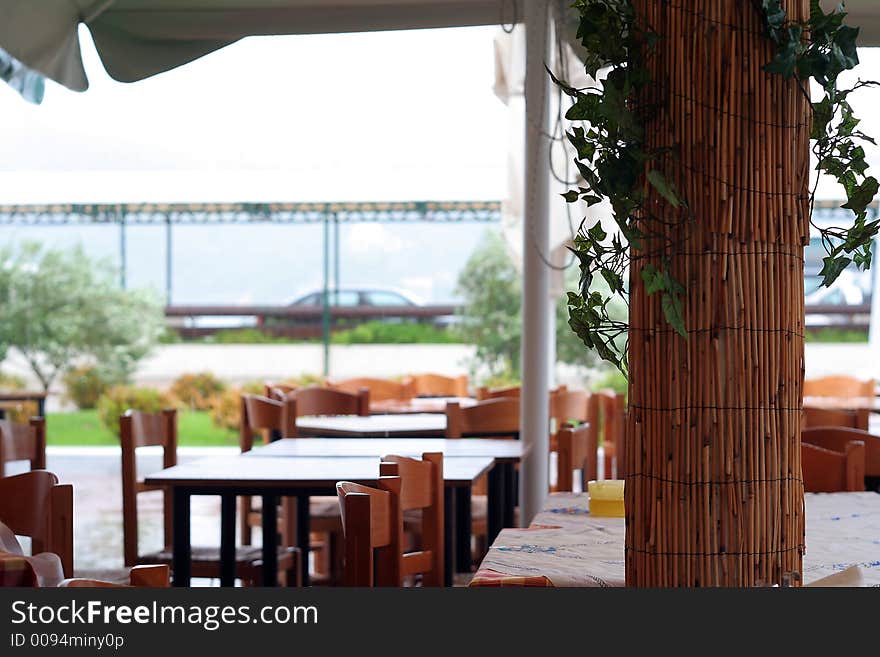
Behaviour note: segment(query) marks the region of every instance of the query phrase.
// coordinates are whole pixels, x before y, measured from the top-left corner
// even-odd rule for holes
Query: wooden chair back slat
[[[337,482],[337,493],[339,497],[345,541],[345,583],[349,586],[399,586],[402,582],[400,567],[402,551],[402,512],[399,505],[400,478],[396,476],[380,477],[378,489],[347,482]]]
[[[846,444],[844,452],[835,451],[802,442],[801,454],[804,490],[808,492],[823,492],[856,491],[864,490],[865,462],[865,444],[861,441],[851,441]]]
[[[400,504],[402,511],[421,510],[421,550],[419,554],[407,553],[402,556],[404,575],[422,573],[423,586],[442,586],[445,578],[444,533],[445,512],[444,503],[444,490],[443,457],[442,453],[423,453],[421,461],[412,458],[390,455],[383,457],[383,462],[380,466],[380,474],[391,474],[390,464],[395,464],[402,483],[401,487]]]
[[[447,425],[446,432],[446,438],[458,438],[466,436],[518,436],[520,428],[520,400],[516,398],[499,398],[482,401],[468,408],[462,408],[458,402],[448,402],[446,408]]]
[[[369,416],[370,394],[368,389],[363,388],[356,394],[325,388],[311,387],[297,391],[287,396],[287,401],[292,404],[291,409],[294,420],[291,437],[298,435],[295,423],[295,418],[303,416],[349,415]]]
[[[0,477],[5,476],[5,464],[13,461],[26,460],[30,462],[30,470],[46,469],[46,444],[45,417],[34,417],[29,420],[28,424],[20,424],[5,420],[0,420]]]
[[[588,421],[589,417],[589,406],[590,394],[583,390],[568,390],[561,392],[551,393],[550,402],[550,416],[556,420],[557,427],[561,427],[565,423],[583,423]]]
[[[400,504],[403,511],[426,508],[434,502],[435,496],[434,466],[431,462],[405,457],[391,455],[383,458],[380,467],[380,475],[391,475],[389,465],[393,463],[402,481],[400,497]]]
[[[328,382],[327,387],[331,389],[346,392],[357,396],[364,389],[369,390],[369,398],[372,402],[391,400],[410,400],[414,395],[412,380],[408,377],[400,381],[385,379],[362,377],[336,382]]]
[[[283,383],[266,382],[264,385],[264,391],[263,396],[272,399],[282,400],[289,394],[297,390],[299,386],[287,383]]]
[[[868,431],[869,412],[865,410],[850,410],[803,407],[802,424],[803,428],[820,427],[843,427]]]
[[[482,401],[490,399],[507,398],[521,398],[521,386],[512,386],[492,389],[482,386],[477,389],[476,398],[478,401]]]
[[[593,397],[597,398],[598,408],[592,406],[591,417],[596,410],[600,418],[601,428],[600,432],[604,457],[604,477],[611,479],[614,475],[614,464],[616,463],[619,470],[623,470],[624,466],[622,457],[621,459],[623,438],[625,427],[626,409],[625,396],[610,390],[604,390],[594,393]],[[616,476],[620,477],[621,473]]]
[[[875,397],[875,383],[874,379],[862,380],[848,376],[828,376],[820,378],[805,380],[803,386],[803,394],[806,398],[810,396],[825,397]]]
[[[870,477],[880,477],[880,436],[876,436],[862,430],[849,428],[828,426],[807,428],[802,431],[802,442],[838,452],[845,452],[846,445],[853,441],[862,441],[865,445],[865,476]]]
[[[413,392],[415,396],[428,397],[468,397],[469,378],[466,374],[455,377],[450,377],[432,373],[411,375]]]
[[[557,434],[557,491],[573,492],[574,471],[580,470],[582,479],[582,491],[586,491],[588,481],[597,479],[597,441],[595,432],[589,424],[584,424],[577,426],[564,423]]]
[[[163,467],[168,468],[177,464],[177,447],[178,443],[177,422],[177,414],[175,409],[166,409],[159,413],[147,413],[135,410],[128,410],[119,418],[121,454],[122,461],[121,470],[123,501],[123,549],[125,566],[130,567],[136,565],[139,557],[138,494],[154,489],[143,485],[142,479],[138,477],[136,452],[139,447],[148,446],[161,446],[163,455]],[[172,496],[163,488],[163,516],[164,546],[169,549],[173,542],[172,530]]]
[[[255,433],[261,431],[263,443],[269,443],[273,431],[282,437],[291,437],[296,435],[295,419],[296,415],[295,406],[289,397],[282,400],[252,394],[242,394],[240,401],[240,434],[239,439],[241,452],[247,452],[253,448]]]
[[[32,543],[32,553],[51,552],[59,556],[65,577],[71,577],[73,572],[73,490],[70,484],[61,485],[54,474],[45,470],[34,470],[25,473],[0,479],[0,519],[14,534],[29,537]]]

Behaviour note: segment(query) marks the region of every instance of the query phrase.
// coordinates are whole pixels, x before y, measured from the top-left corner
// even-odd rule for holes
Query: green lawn
[[[101,424],[94,409],[61,413],[51,413],[47,415],[47,437],[48,445],[61,446],[87,446],[118,445],[118,439]],[[238,446],[238,433],[218,428],[211,422],[208,412],[202,411],[183,411],[178,414],[179,423],[178,432],[180,446]]]

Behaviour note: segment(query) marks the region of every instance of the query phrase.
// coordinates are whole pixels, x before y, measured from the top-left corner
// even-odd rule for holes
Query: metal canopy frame
[[[331,219],[343,222],[500,222],[501,206],[500,201],[413,201],[409,202],[297,203],[142,203],[100,204],[30,204],[0,205],[0,225],[54,225],[107,223],[147,224],[290,223],[319,223]]]

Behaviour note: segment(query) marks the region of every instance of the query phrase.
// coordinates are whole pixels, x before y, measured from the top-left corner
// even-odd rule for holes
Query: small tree
[[[108,380],[125,381],[132,375],[138,361],[148,353],[155,344],[162,329],[163,317],[160,302],[150,292],[121,290],[116,283],[112,269],[108,264],[91,260],[80,247],[70,250],[48,250],[36,243],[26,243],[16,250],[8,246],[0,250],[0,342],[16,349],[24,356],[34,374],[46,391],[58,376],[82,360],[89,360],[106,373]]]
[[[521,276],[508,254],[502,238],[497,232],[488,231],[480,244],[468,260],[458,279],[457,292],[464,298],[463,319],[461,329],[462,337],[476,347],[476,364],[486,367],[491,376],[503,379],[519,379],[521,374],[520,361],[520,347],[522,332],[521,298],[522,292]],[[563,296],[555,306],[557,360],[568,364],[590,366],[596,362],[594,354],[584,349],[583,344],[569,327],[566,301]]]

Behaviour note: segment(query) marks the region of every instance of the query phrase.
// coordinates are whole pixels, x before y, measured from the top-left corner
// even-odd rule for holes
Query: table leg
[[[502,467],[505,489],[505,497],[503,523],[504,527],[515,527],[515,508],[518,502],[518,480],[517,472],[513,463],[503,463],[499,465]]]
[[[277,568],[278,544],[278,517],[277,512],[278,498],[274,495],[262,495],[262,566],[263,586],[277,586],[278,573]]]
[[[299,494],[296,499],[296,533],[297,545],[300,549],[301,553],[300,560],[302,586],[309,586],[309,566],[310,544],[310,496],[307,494]]]
[[[191,557],[190,492],[186,489],[174,487],[173,492],[172,514],[173,526],[173,560],[172,564],[173,582],[174,587],[189,587],[191,582]]]
[[[455,556],[456,552],[455,547],[456,525],[456,501],[455,488],[447,485],[444,489],[444,560],[445,564],[444,581],[445,586],[452,587],[456,570]]]
[[[456,502],[456,572],[470,572],[472,564],[471,539],[472,531],[471,498],[471,486],[458,487],[455,494]]]
[[[504,476],[501,463],[496,462],[495,466],[488,472],[488,489],[487,530],[488,534],[487,539],[487,547],[491,545],[503,527],[505,502],[504,501],[505,495]]]
[[[220,584],[224,587],[230,587],[234,586],[236,571],[236,503],[237,499],[234,494],[224,493],[221,497],[221,531],[220,554]]]

